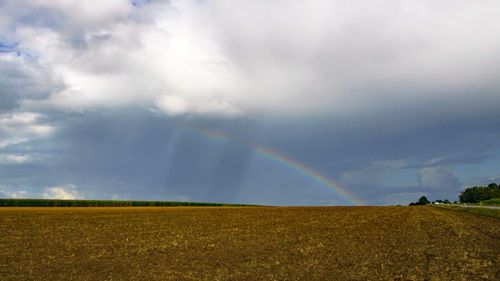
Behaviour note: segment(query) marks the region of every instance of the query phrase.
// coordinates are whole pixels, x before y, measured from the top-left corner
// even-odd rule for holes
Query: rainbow
[[[349,203],[349,205],[365,205],[364,201],[353,194],[345,187],[313,169],[305,164],[297,161],[282,153],[271,148],[234,138],[224,133],[211,129],[196,127],[183,127],[187,130],[196,134],[207,138],[224,142],[229,141],[237,142],[250,148],[266,158],[289,168],[309,178],[323,186],[327,187],[339,195]]]

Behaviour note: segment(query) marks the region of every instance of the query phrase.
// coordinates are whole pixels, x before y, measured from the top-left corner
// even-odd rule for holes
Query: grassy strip
[[[500,219],[500,210],[496,209],[480,208],[469,207],[451,206],[440,206],[438,207],[456,211],[465,212],[477,215],[485,216]]]
[[[0,207],[122,207],[145,206],[247,206],[249,205],[216,203],[198,202],[184,202],[162,201],[137,201],[115,200],[66,200],[44,199],[0,199]]]
[[[483,206],[484,205],[499,206],[500,206],[500,198],[496,198],[487,200],[481,202]]]

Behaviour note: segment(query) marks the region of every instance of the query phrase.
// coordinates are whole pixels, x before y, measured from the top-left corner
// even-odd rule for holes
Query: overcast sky
[[[464,187],[500,181],[500,2],[496,0],[472,1],[459,0],[309,1],[166,1],[126,0],[89,1],[71,0],[0,0],[0,197],[168,200],[203,201],[288,205],[407,204],[425,194],[429,199],[455,199]]]

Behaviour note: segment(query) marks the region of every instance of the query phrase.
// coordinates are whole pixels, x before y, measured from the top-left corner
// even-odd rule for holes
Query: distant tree
[[[428,200],[426,196],[422,196],[417,203],[419,205],[426,205],[430,203],[430,201]]]
[[[446,199],[442,202],[445,204],[451,204],[451,202],[447,199]]]
[[[427,198],[426,196],[422,196],[417,202],[413,202],[409,204],[409,206],[422,205],[426,205],[431,203]]]

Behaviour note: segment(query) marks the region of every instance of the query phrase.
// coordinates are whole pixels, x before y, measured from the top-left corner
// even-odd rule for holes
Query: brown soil
[[[116,208],[0,208],[0,280],[500,280],[500,220],[432,207],[195,207]]]

